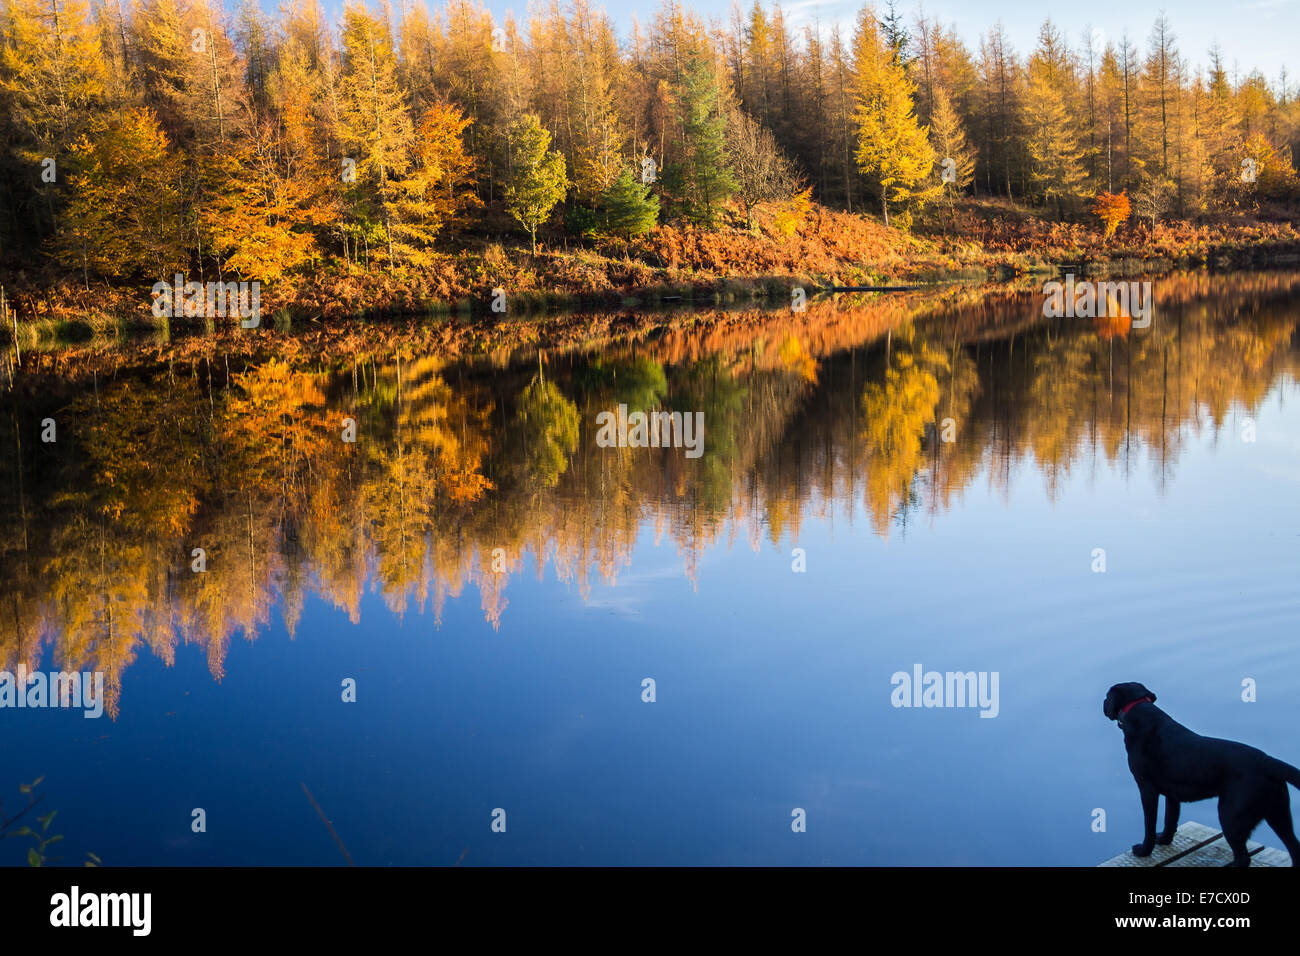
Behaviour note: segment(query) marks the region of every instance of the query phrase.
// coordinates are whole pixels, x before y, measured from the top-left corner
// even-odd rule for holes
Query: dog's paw
[[[1139,857],[1145,857],[1151,854],[1153,847],[1152,845],[1142,844],[1136,844],[1132,846],[1131,850],[1134,856]]]
[[[1172,843],[1174,838],[1174,834],[1162,834],[1156,837],[1155,842],[1158,845],[1168,845]]]

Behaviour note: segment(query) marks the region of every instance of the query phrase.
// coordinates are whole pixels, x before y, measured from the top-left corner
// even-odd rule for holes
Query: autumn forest
[[[1024,225],[1062,223],[1095,240],[1194,247],[1208,230],[1272,221],[1272,237],[1292,241],[1300,108],[1287,78],[1229,69],[1225,52],[1179,49],[1173,22],[1161,16],[1145,37],[1068,36],[1045,20],[1032,50],[1013,50],[1000,23],[969,39],[933,19],[864,6],[852,30],[793,22],[778,4],[737,8],[722,22],[707,22],[673,0],[620,35],[608,15],[587,0],[553,1],[503,22],[468,0],[439,7],[348,4],[335,25],[315,0],[292,0],[273,18],[250,1],[227,11],[215,0],[4,0],[0,31],[0,254],[11,295],[31,315],[77,290],[130,288],[129,307],[145,308],[151,283],[178,273],[205,281],[258,280],[273,307],[329,298],[318,289],[371,284],[354,304],[451,302],[491,292],[637,288],[733,275],[895,275],[922,258],[938,273],[1060,247],[1060,237]]]

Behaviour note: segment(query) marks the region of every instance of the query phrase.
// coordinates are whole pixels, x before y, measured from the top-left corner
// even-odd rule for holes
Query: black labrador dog
[[[1131,847],[1135,857],[1149,856],[1155,844],[1171,844],[1177,828],[1181,803],[1219,797],[1219,820],[1226,842],[1233,852],[1233,867],[1250,865],[1246,842],[1259,823],[1265,820],[1287,848],[1295,867],[1300,861],[1300,846],[1293,829],[1287,784],[1300,788],[1300,770],[1242,743],[1198,735],[1175,721],[1154,704],[1157,696],[1140,683],[1130,682],[1113,685],[1106,695],[1102,709],[1106,717],[1117,722],[1124,735],[1130,769],[1138,785],[1144,814],[1144,841]],[[1165,830],[1158,836],[1155,831],[1159,795],[1166,796]]]

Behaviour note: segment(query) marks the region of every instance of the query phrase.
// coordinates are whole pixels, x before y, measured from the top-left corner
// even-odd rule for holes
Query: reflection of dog
[[[1117,721],[1124,734],[1129,766],[1139,788],[1145,823],[1144,841],[1131,847],[1137,857],[1149,856],[1155,844],[1170,844],[1178,826],[1180,803],[1219,797],[1219,819],[1226,842],[1234,853],[1233,866],[1249,866],[1246,841],[1259,823],[1265,820],[1286,846],[1294,866],[1300,863],[1300,844],[1293,830],[1287,783],[1300,788],[1300,770],[1257,749],[1238,742],[1200,736],[1173,720],[1154,704],[1157,696],[1138,682],[1115,684],[1104,697],[1103,712],[1107,718]],[[1165,828],[1158,837],[1155,831],[1159,795],[1166,796]]]

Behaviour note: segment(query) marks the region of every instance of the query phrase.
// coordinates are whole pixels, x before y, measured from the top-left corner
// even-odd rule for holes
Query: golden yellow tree
[[[224,258],[224,267],[246,278],[270,283],[280,279],[288,272],[314,259],[318,252],[316,239],[310,229],[326,219],[324,212],[317,204],[317,190],[305,177],[291,175],[281,161],[269,122],[258,123],[253,138],[215,157],[209,171],[214,180],[213,198],[200,213],[213,248]]]
[[[882,40],[878,22],[869,7],[861,12],[854,41],[856,76],[857,166],[879,195],[880,206],[885,225],[890,224],[890,204],[905,207],[901,220],[904,227],[910,224],[912,209],[921,207],[938,195],[941,186],[931,179],[935,155],[926,130],[916,119],[913,101],[915,88],[906,71]]]
[[[428,261],[428,250],[436,236],[468,210],[482,205],[472,191],[474,163],[465,151],[463,134],[471,122],[454,106],[438,103],[430,107],[416,129],[414,145],[414,163],[409,174],[395,183],[390,224],[394,252],[407,260],[418,263]]]
[[[57,253],[64,262],[79,268],[88,283],[90,270],[113,278],[137,273],[165,276],[184,264],[179,162],[151,110],[135,108],[98,124],[71,148],[70,198],[60,218]]]

